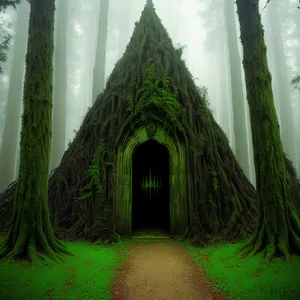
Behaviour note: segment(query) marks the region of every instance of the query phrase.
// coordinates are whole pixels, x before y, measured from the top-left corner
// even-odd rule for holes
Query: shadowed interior
[[[132,230],[134,231],[144,229],[159,228],[169,232],[170,228],[169,191],[169,154],[166,147],[154,140],[149,140],[137,147],[133,154],[133,175],[132,182],[133,186],[132,193]]]

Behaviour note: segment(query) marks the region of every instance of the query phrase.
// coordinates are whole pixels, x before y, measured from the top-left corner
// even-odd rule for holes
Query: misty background
[[[51,169],[58,166],[65,150],[74,137],[87,111],[103,88],[116,63],[122,57],[136,24],[147,0],[56,0],[54,65],[53,120],[53,130],[51,160]],[[183,49],[182,57],[191,73],[197,86],[207,88],[210,108],[215,118],[228,137],[230,145],[246,175],[255,186],[255,176],[248,106],[246,99],[245,85],[239,27],[234,0],[153,0],[157,13],[172,39],[174,47]],[[264,11],[265,1],[261,1],[261,12],[265,33],[269,68],[271,73],[275,103],[285,153],[293,162],[299,177],[300,171],[300,92],[291,85],[291,79],[300,74],[300,32],[300,13],[297,8],[298,0],[289,0],[283,1],[273,0]],[[19,139],[21,124],[23,84],[25,69],[25,56],[27,49],[29,6],[28,1],[23,1],[17,10],[9,9],[0,14],[0,39],[4,38],[6,31],[12,36],[9,46],[7,63],[2,64],[3,72],[0,76],[0,192],[6,188],[17,176],[19,160]]]

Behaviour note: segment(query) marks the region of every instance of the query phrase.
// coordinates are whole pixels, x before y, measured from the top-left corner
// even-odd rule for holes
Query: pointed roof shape
[[[136,25],[129,43],[123,56],[116,64],[109,78],[105,89],[88,112],[78,133],[66,152],[60,165],[50,178],[49,185],[49,205],[53,217],[52,224],[59,224],[56,229],[71,229],[73,235],[88,234],[88,240],[95,236],[111,234],[131,234],[132,216],[132,165],[133,153],[138,146],[150,139],[155,140],[167,148],[169,155],[169,199],[170,215],[166,217],[170,222],[170,234],[192,236],[195,243],[204,238],[208,232],[224,239],[241,237],[252,230],[255,223],[256,195],[254,189],[238,164],[230,148],[227,138],[216,122],[207,106],[205,93],[197,88],[181,56],[181,51],[174,48],[171,40],[155,11],[152,1],[147,1],[139,21]]]
[[[153,7],[154,7],[153,2],[152,0],[147,0],[146,5],[146,6]]]
[[[193,91],[194,96],[198,98],[198,104],[202,102],[202,101],[198,94],[198,90],[192,79],[192,75],[188,70],[183,60],[181,60],[182,50],[181,48],[175,49],[168,33],[157,14],[151,0],[148,0],[141,14],[139,21],[135,23],[135,27],[132,35],[123,57],[118,61],[109,78],[106,86],[108,91],[115,81],[121,82],[126,72],[126,77],[135,78],[138,76],[143,74],[153,63],[155,60],[155,67],[157,75],[161,77],[171,77],[173,87],[179,87],[183,85],[183,83],[188,84]],[[179,101],[185,99],[184,95],[185,91],[179,89]],[[138,80],[138,84],[143,81]]]

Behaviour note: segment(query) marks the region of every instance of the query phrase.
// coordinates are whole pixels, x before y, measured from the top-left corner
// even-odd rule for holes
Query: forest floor
[[[49,260],[45,265],[31,265],[25,262],[16,262],[0,261],[0,299],[9,300],[78,300],[93,299],[106,300],[110,299],[117,300],[154,299],[161,300],[175,299],[182,300],[202,299],[259,300],[267,299],[278,300],[300,300],[300,257],[293,257],[292,262],[288,264],[279,259],[271,263],[263,262],[260,255],[244,258],[236,255],[236,251],[242,244],[227,244],[201,249],[171,240],[126,240],[114,245],[98,245],[79,242],[71,243],[65,243],[69,250],[74,253],[77,257],[67,257],[64,264],[57,264]]]
[[[138,241],[131,248],[124,268],[119,273],[114,283],[113,296],[112,300],[172,300],[176,299],[181,300],[208,300],[227,299],[219,293],[212,291],[209,281],[203,271],[197,267],[192,258],[188,255],[184,245],[171,241],[154,240],[151,243]]]

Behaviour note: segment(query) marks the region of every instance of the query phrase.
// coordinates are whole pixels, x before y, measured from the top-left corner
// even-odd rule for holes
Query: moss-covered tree
[[[264,250],[267,260],[271,260],[275,255],[281,255],[288,261],[292,252],[300,255],[300,223],[292,198],[290,187],[291,183],[291,179],[287,171],[277,118],[274,103],[271,82],[271,76],[268,69],[264,36],[259,9],[259,0],[236,0],[237,12],[239,17],[241,36],[241,40],[243,48],[243,64],[245,73],[247,96],[249,105],[256,173],[257,187],[259,202],[259,214],[255,232],[251,239],[246,243],[242,250],[255,254]]]
[[[50,222],[47,203],[48,195],[48,175],[50,151],[52,107],[52,67],[53,45],[54,15],[55,8],[53,0],[30,0],[31,8],[29,26],[29,35],[26,59],[26,69],[24,87],[24,110],[22,121],[20,152],[20,167],[14,197],[13,213],[9,231],[0,248],[0,258],[17,258],[21,257],[31,261],[46,255],[57,261],[62,260],[62,253],[69,253],[62,244],[55,236]]]

